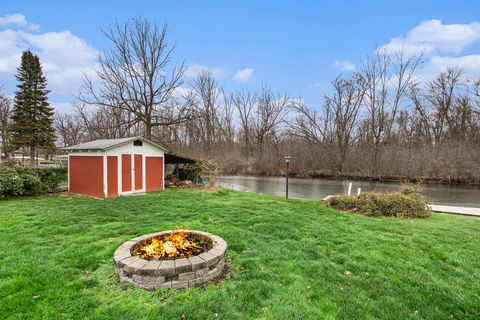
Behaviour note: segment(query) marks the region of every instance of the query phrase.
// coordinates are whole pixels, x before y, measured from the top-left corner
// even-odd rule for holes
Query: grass
[[[224,190],[209,192],[194,190],[168,190],[162,193],[108,200],[100,200],[64,195],[56,195],[0,201],[0,319],[343,319],[480,319],[480,218],[435,214],[428,219],[375,218],[338,212],[312,200],[291,200],[287,203],[279,197]],[[228,279],[218,284],[199,289],[145,291],[120,284],[114,273],[112,255],[116,248],[125,241],[136,236],[172,228],[178,224],[215,233],[229,243],[228,259],[232,270]]]

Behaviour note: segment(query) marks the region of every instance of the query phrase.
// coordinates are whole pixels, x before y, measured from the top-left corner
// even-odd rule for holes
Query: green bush
[[[21,178],[23,186],[23,191],[22,195],[30,196],[44,193],[46,191],[45,188],[40,179],[34,172],[27,172],[20,175],[18,176]]]
[[[66,168],[34,168],[34,169],[47,190],[47,191],[51,192],[58,188],[62,182],[66,181],[68,172]]]
[[[15,169],[7,168],[3,168],[0,171],[0,196],[1,198],[9,196],[17,196],[22,195],[24,190],[23,187],[23,181],[21,177],[20,177]]]
[[[55,191],[64,180],[65,182],[67,175],[67,170],[64,168],[40,168],[20,167],[16,167],[9,164],[0,166],[0,198],[26,195],[24,196],[35,195]]]
[[[340,195],[329,198],[325,203],[329,206],[342,211],[357,212],[367,216],[384,216],[417,218],[430,217],[431,213],[427,205],[427,200],[422,194],[418,187],[405,187],[401,192],[385,193],[366,192],[358,196],[352,196]]]

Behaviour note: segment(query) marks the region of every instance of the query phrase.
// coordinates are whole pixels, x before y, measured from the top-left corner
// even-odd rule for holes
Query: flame
[[[152,238],[146,241],[144,245],[140,247],[133,253],[149,260],[156,259],[165,259],[181,257],[186,257],[199,254],[205,251],[209,245],[206,241],[194,239],[189,239],[189,234],[179,230],[175,230],[169,235],[165,236],[162,238]]]
[[[144,251],[144,255],[149,256],[153,258],[158,258],[164,255],[165,253],[165,249],[164,242],[156,238],[152,238],[150,244],[142,246],[139,250],[140,250]]]

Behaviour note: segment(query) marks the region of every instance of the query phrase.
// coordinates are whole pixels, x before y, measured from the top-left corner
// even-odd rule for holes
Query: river
[[[390,183],[325,179],[317,178],[289,178],[289,197],[316,199],[321,199],[329,195],[342,193],[346,193],[348,188],[349,182],[352,182],[352,194],[356,194],[359,187],[362,192],[371,191],[397,191],[401,188],[399,183]],[[429,203],[433,204],[468,207],[480,207],[480,187],[448,185],[430,184],[422,187],[424,194],[429,198]],[[275,195],[285,195],[285,177],[240,176],[230,176],[224,175],[219,178],[219,185],[226,188]]]

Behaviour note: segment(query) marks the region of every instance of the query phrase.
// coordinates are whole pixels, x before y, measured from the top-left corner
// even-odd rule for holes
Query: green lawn
[[[428,219],[373,218],[339,212],[326,208],[319,202],[307,200],[292,200],[287,203],[281,198],[234,191],[168,190],[162,193],[108,200],[99,200],[61,195],[0,201],[0,319],[256,319],[480,319],[480,219],[476,218],[438,214]],[[231,268],[230,277],[219,284],[198,289],[145,291],[120,284],[115,275],[112,256],[116,248],[125,241],[136,236],[172,228],[181,225],[218,234],[228,242],[228,261]]]

